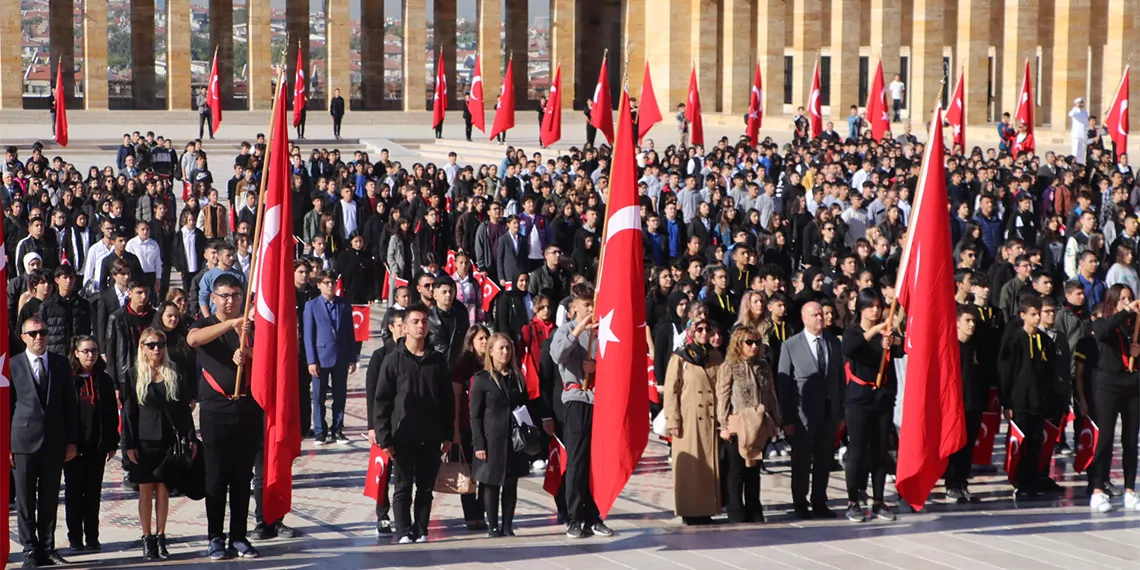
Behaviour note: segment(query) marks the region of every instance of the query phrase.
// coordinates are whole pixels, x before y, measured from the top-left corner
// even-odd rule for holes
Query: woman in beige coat
[[[760,499],[760,464],[767,442],[781,422],[771,366],[763,359],[764,347],[760,334],[753,328],[737,327],[729,342],[726,362],[718,369],[716,389],[717,413],[721,439],[729,443],[726,452],[728,518],[730,523],[764,521]]]
[[[702,319],[689,323],[685,345],[674,353],[667,367],[664,395],[664,403],[667,427],[672,438],[672,451],[675,498],[675,512],[687,524],[710,524],[712,517],[721,513],[721,493],[718,458],[719,445],[717,434],[715,381],[718,368],[723,360],[720,353],[708,346],[709,334],[709,322]]]

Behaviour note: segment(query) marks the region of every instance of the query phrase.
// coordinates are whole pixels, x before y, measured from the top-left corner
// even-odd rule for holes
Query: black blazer
[[[188,274],[189,260],[182,235],[182,230],[180,227],[173,235],[173,258],[170,264],[179,271],[182,275]],[[197,268],[200,270],[205,267],[205,260],[204,253],[207,239],[205,235],[201,230],[194,228],[195,240],[194,251],[190,253],[197,258]]]
[[[526,273],[529,247],[529,240],[521,234],[518,237],[518,247],[516,251],[512,244],[509,232],[499,238],[495,258],[497,266],[498,280],[514,283],[519,274]]]
[[[42,451],[64,455],[67,445],[77,444],[78,432],[77,425],[78,407],[70,368],[66,358],[49,352],[45,353],[47,378],[44,399],[40,399],[29,359],[29,353],[25,352],[11,358],[11,453],[30,454]]]
[[[137,377],[136,370],[131,368],[124,386],[122,415],[123,419],[122,438],[126,449],[139,449],[139,440],[158,441],[173,443],[174,429],[180,434],[194,438],[194,422],[187,395],[179,392],[177,400],[170,400],[164,397],[166,393],[162,387],[149,389],[143,401],[138,400],[136,389]]]

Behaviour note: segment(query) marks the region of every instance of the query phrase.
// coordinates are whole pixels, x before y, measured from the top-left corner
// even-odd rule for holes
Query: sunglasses
[[[142,343],[145,347],[151,350],[160,349],[158,350],[165,349],[167,345],[166,341],[154,341],[150,342],[146,342]]]
[[[33,339],[42,336],[47,336],[49,331],[46,329],[35,329],[37,330],[25,331],[23,334]]]
[[[755,339],[749,339],[744,341],[744,344],[750,347],[754,347],[762,343],[760,342],[762,341]]]

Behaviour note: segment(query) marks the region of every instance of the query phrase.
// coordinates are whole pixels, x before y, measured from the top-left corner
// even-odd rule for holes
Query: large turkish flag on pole
[[[1129,117],[1128,112],[1129,108],[1130,82],[1130,68],[1126,66],[1116,95],[1110,108],[1105,117],[1105,125],[1114,144],[1114,151],[1117,156],[1127,152],[1127,140],[1129,132]]]
[[[437,127],[440,123],[444,121],[447,105],[447,90],[446,77],[444,67],[443,53],[441,48],[438,56],[437,63],[437,70],[433,100],[433,115],[432,124],[433,128]]]
[[[810,131],[810,136],[814,138],[819,136],[822,132],[823,125],[821,95],[821,82],[818,58],[814,66],[812,85],[809,94],[808,107]]]
[[[881,57],[875,70],[867,101],[866,114],[874,140],[881,142],[889,130],[890,124],[890,117],[887,105],[886,94],[882,69],[882,62]]]
[[[701,113],[701,106],[696,74],[694,65],[691,72],[685,116],[690,122],[690,142],[694,145],[704,145],[703,132],[703,123]]]
[[[212,129],[211,136],[217,132],[222,121],[222,110],[220,88],[218,70],[218,48],[216,48],[211,67],[206,98],[211,114]]]
[[[63,81],[62,62],[57,62],[57,74],[54,99],[56,116],[55,117],[55,140],[61,147],[66,147],[69,141],[68,126],[68,122],[66,114],[66,92],[65,85]]]
[[[1034,131],[1034,112],[1035,102],[1032,92],[1032,86],[1030,70],[1030,62],[1026,60],[1024,76],[1015,116],[1016,122],[1026,124],[1028,133],[1032,134]]]
[[[305,109],[307,102],[307,83],[301,47],[299,42],[297,53],[296,69],[293,94],[293,117],[292,122],[294,127],[298,127],[301,122],[301,114]]]
[[[590,120],[591,124],[603,133],[609,143],[613,144],[614,136],[613,109],[608,72],[608,66],[604,56],[600,70],[593,98],[594,105],[591,114]]]
[[[10,455],[11,432],[10,405],[10,356],[9,335],[6,330],[0,337],[0,458]],[[4,516],[0,525],[0,560],[6,561],[10,553],[10,517]],[[8,504],[11,472],[9,468],[1,468],[0,473],[0,504]],[[0,282],[7,283],[8,277],[6,252],[3,235],[0,235]],[[8,324],[8,307],[6,303],[0,303],[0,323]],[[0,219],[4,216],[0,211]],[[61,98],[57,94],[57,100]]]
[[[468,103],[468,108],[472,118],[472,125],[485,133],[485,122],[484,95],[483,82],[481,70],[481,56],[477,55],[476,56],[471,85],[470,96]]]
[[[752,146],[758,145],[758,133],[762,123],[763,113],[763,99],[761,69],[758,62],[755,71],[754,83],[751,89],[746,132]]]
[[[297,320],[294,289],[291,278],[294,260],[292,235],[289,230],[292,214],[288,134],[285,113],[285,84],[283,75],[278,82],[278,90],[270,133],[267,182],[262,190],[260,221],[261,230],[250,292],[256,296],[256,305],[251,372],[251,392],[265,413],[263,513],[266,521],[278,521],[291,509],[292,461],[300,455],[301,446],[297,384]]]
[[[648,61],[646,62],[640,96],[638,128],[639,128],[638,137],[639,145],[641,140],[648,132],[654,124],[661,122],[663,119],[653,88]]]
[[[591,486],[596,504],[602,517],[606,516],[632,474],[647,444],[649,431],[649,412],[646,394],[647,373],[643,355],[647,354],[644,280],[640,212],[633,138],[628,134],[633,125],[628,94],[623,89],[611,173],[611,187],[604,230],[605,238],[599,270],[595,315],[598,320],[595,395],[591,454],[596,460],[591,462]]]
[[[540,127],[540,140],[543,146],[549,146],[561,139],[562,106],[561,79],[561,68],[559,64],[554,78],[547,101],[547,105],[544,111],[543,121]]]
[[[515,98],[513,80],[513,58],[508,62],[503,81],[502,92],[497,110],[496,111],[490,135],[490,139],[494,139],[499,133],[504,132],[514,127]]]
[[[950,101],[950,105],[945,115],[946,121],[950,126],[952,130],[952,145],[957,145],[961,147],[963,154],[965,153],[965,146],[966,116],[964,98],[964,73],[960,73],[959,78],[952,97]]]
[[[922,508],[932,488],[944,473],[950,456],[965,445],[964,413],[954,297],[952,246],[950,236],[944,155],[942,108],[935,109],[913,209],[914,213],[897,279],[898,302],[907,315],[906,338],[907,360],[902,420],[900,431],[896,487],[901,497],[917,510]]]

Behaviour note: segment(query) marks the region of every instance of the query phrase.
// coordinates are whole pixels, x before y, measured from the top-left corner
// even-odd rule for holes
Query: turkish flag
[[[482,308],[484,312],[490,311],[493,300],[502,290],[492,279],[481,273],[476,273],[475,275],[481,288],[482,302]]]
[[[382,447],[372,445],[366,475],[364,490],[363,494],[375,500],[379,506],[385,506],[387,502],[387,496],[388,482],[391,470],[391,458]]]
[[[1018,123],[1022,123],[1026,124],[1028,133],[1032,134],[1034,130],[1035,101],[1033,97],[1032,89],[1032,85],[1029,60],[1026,60],[1025,66],[1025,70],[1018,103],[1016,109],[1015,119]]]
[[[444,273],[450,276],[455,273],[455,260],[457,253],[453,250],[448,250],[447,254],[446,263],[443,269]]]
[[[433,111],[432,126],[434,128],[444,121],[447,107],[447,88],[442,49],[441,48],[437,61],[437,70],[432,110]]]
[[[758,145],[758,133],[762,123],[763,113],[763,102],[761,70],[759,63],[757,63],[755,72],[754,83],[751,90],[746,133],[752,146]]]
[[[541,396],[540,383],[538,375],[536,362],[534,357],[529,350],[524,350],[521,362],[521,369],[526,385],[529,399],[533,400]]]
[[[301,446],[297,384],[298,337],[295,292],[292,281],[294,258],[293,238],[288,229],[292,219],[291,173],[287,124],[285,116],[285,81],[279,81],[265,168],[268,172],[264,195],[261,231],[251,284],[251,294],[257,295],[251,369],[251,392],[265,414],[263,513],[267,520],[278,521],[291,510],[292,463],[300,454]]]
[[[352,313],[355,341],[360,342],[364,342],[368,340],[370,335],[370,305],[354,305],[352,307]]]
[[[514,127],[515,99],[513,80],[513,60],[509,60],[503,80],[502,91],[498,107],[496,111],[490,135],[490,139],[494,139],[498,134],[506,131]]]
[[[870,124],[872,136],[875,140],[881,142],[889,130],[890,126],[890,117],[887,105],[886,92],[882,68],[882,61],[880,57],[872,81],[866,107],[866,116]]]
[[[956,306],[954,302],[954,266],[950,236],[944,155],[942,109],[936,106],[931,123],[932,127],[913,204],[911,226],[898,273],[896,288],[899,304],[907,316],[906,343],[907,360],[902,422],[900,429],[896,487],[901,497],[918,510],[922,508],[932,488],[944,473],[950,456],[965,445],[965,432],[959,347],[956,331]]]
[[[301,114],[305,109],[307,102],[307,84],[302,52],[299,44],[297,52],[296,72],[295,75],[293,95],[293,115],[292,122],[294,127],[298,127],[301,122]]]
[[[662,404],[662,394],[656,381],[655,368],[654,362],[652,356],[647,354],[646,358],[647,362],[647,375],[648,393],[649,401],[656,404]]]
[[[57,72],[54,102],[55,104],[55,140],[61,147],[66,147],[69,141],[68,126],[68,122],[66,112],[66,92],[65,85],[63,81],[62,61],[57,64]]]
[[[649,65],[646,61],[640,97],[638,120],[638,126],[639,130],[638,135],[639,145],[641,140],[648,132],[654,124],[661,122],[663,119],[654,91],[651,78]]]
[[[343,277],[339,275],[335,283],[334,290],[334,295],[342,298],[344,294]]]
[[[566,449],[557,437],[551,437],[547,465],[544,478],[543,489],[553,496],[556,496],[561,487],[568,460],[568,454]]]
[[[1021,451],[1025,436],[1021,429],[1011,420],[1009,423],[1009,429],[1007,435],[1006,456],[1004,468],[1008,476],[1008,480],[1012,485],[1016,480],[1016,473],[1021,457]]]
[[[1129,132],[1129,115],[1130,67],[1126,66],[1116,95],[1111,106],[1105,116],[1105,125],[1113,142],[1114,150],[1117,156],[1127,152],[1127,140]]]
[[[1091,466],[1099,439],[1099,429],[1095,423],[1089,418],[1084,418],[1083,427],[1079,435],[1073,465],[1075,472],[1080,473],[1085,472]]]
[[[808,105],[808,109],[810,129],[810,137],[817,137],[822,133],[823,125],[821,95],[821,82],[818,58],[814,67],[812,85],[809,94]]]
[[[217,132],[222,121],[222,109],[218,69],[218,50],[216,48],[211,68],[206,98],[207,103],[210,108],[211,115],[212,129],[211,136]],[[282,95],[285,93],[280,91]]]
[[[690,142],[694,145],[704,145],[703,132],[703,122],[701,114],[701,106],[696,74],[694,65],[691,72],[688,94],[687,103],[685,110],[685,118],[690,121]]]
[[[10,395],[10,343],[9,333],[0,334],[0,457],[9,456],[11,440]],[[3,467],[0,471],[0,504],[8,504],[11,470]],[[0,231],[0,282],[7,283],[8,274],[3,235]],[[0,540],[0,560],[7,560],[10,552],[10,540]],[[8,537],[10,530],[10,517],[5,516],[0,524],[0,536]],[[8,305],[0,302],[0,323],[8,323]],[[0,219],[4,214],[0,212]]]
[[[590,123],[604,134],[611,145],[614,139],[613,108],[608,72],[607,60],[603,58],[593,98],[593,108],[591,112]]]
[[[192,188],[191,182],[188,178],[183,180],[183,185],[182,200],[186,201],[191,194]],[[185,176],[189,176],[188,172]]]
[[[952,131],[952,146],[957,145],[961,147],[964,154],[965,148],[966,117],[964,99],[964,73],[960,73],[958,81],[945,116],[947,122],[950,126]]]
[[[1060,435],[1061,430],[1049,420],[1045,420],[1043,427],[1043,435],[1042,445],[1038,462],[1038,468],[1040,472],[1047,473],[1050,464],[1053,457],[1053,452]]]
[[[561,139],[562,107],[561,78],[561,66],[559,65],[552,83],[543,117],[543,121],[540,127],[540,141],[543,146],[549,146]]]
[[[992,459],[997,434],[1000,428],[1001,415],[997,412],[988,412],[983,412],[980,427],[973,451],[972,460],[972,465],[991,465]]]
[[[485,118],[483,81],[481,71],[481,57],[477,54],[475,60],[469,100],[467,104],[468,109],[472,117],[472,125],[485,133]]]
[[[647,444],[649,431],[649,403],[645,395],[647,372],[643,361],[637,355],[648,355],[646,336],[645,291],[640,208],[633,140],[629,134],[632,122],[628,93],[623,90],[611,170],[611,184],[605,224],[605,246],[599,266],[595,317],[598,323],[596,372],[594,384],[594,409],[591,456],[606,460],[591,462],[591,487],[601,518],[606,516],[632,474]]]

